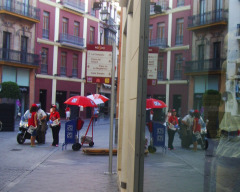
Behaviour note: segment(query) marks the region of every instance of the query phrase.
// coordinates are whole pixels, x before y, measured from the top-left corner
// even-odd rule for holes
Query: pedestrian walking
[[[59,143],[59,133],[61,124],[60,123],[60,115],[58,111],[56,109],[56,105],[52,105],[51,109],[50,118],[49,116],[50,123],[50,127],[52,130],[52,135],[53,139],[52,146],[54,146],[58,147]]]
[[[36,104],[32,104],[31,108],[30,109],[30,116],[29,116],[30,118],[28,120],[28,126],[33,128],[33,130],[31,134],[31,147],[35,147],[35,141],[37,133],[36,129],[37,127],[37,114],[38,106]]]
[[[172,115],[169,117],[168,122],[168,146],[169,150],[173,150],[174,149],[173,144],[174,138],[178,125],[178,119],[176,115],[176,111],[174,108],[172,111]]]
[[[197,151],[197,144],[198,146],[197,138],[199,133],[200,135],[201,131],[201,127],[200,118],[200,114],[198,110],[194,110],[194,114],[193,127],[193,138],[192,136],[193,140],[193,143],[194,149],[192,150]]]
[[[45,143],[45,136],[47,128],[47,115],[44,111],[44,110],[41,109],[41,105],[39,104],[37,104],[38,108],[37,114],[38,124],[37,134],[38,136],[38,143],[46,144]]]
[[[66,116],[66,120],[69,120],[70,116],[70,108],[67,104],[67,106],[65,110]]]
[[[96,107],[95,106],[93,114],[94,116],[94,123],[97,122],[99,113],[99,109],[100,108]]]
[[[154,120],[153,119],[154,112],[152,108],[150,111],[150,121]]]

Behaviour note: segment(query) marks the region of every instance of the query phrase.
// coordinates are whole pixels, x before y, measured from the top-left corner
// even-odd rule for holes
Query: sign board
[[[112,46],[106,45],[87,45],[87,54],[86,81],[89,83],[101,83],[110,84],[111,82],[112,62]]]
[[[158,55],[159,49],[155,47],[149,47],[148,58],[148,74],[147,72],[148,85],[156,85],[157,83],[157,71],[158,59]]]

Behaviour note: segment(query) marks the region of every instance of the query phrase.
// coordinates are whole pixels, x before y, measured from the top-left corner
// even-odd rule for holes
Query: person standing
[[[38,138],[39,143],[45,144],[45,137],[47,126],[47,121],[46,123],[47,116],[45,112],[44,111],[43,109],[42,111],[40,104],[37,104],[38,108],[37,114],[38,122],[38,128],[37,132]]]
[[[172,111],[172,115],[169,117],[168,122],[168,146],[169,150],[173,150],[174,148],[173,146],[174,136],[177,129],[176,127],[178,126],[178,119],[176,115],[176,111],[174,108]]]
[[[197,151],[197,144],[198,146],[197,139],[197,134],[200,134],[201,132],[201,125],[199,121],[200,119],[200,115],[198,110],[194,110],[194,114],[193,127],[193,143],[194,149],[192,150]]]
[[[34,128],[31,134],[31,147],[35,147],[35,141],[37,133],[36,129],[37,125],[37,112],[38,106],[36,104],[32,104],[31,108],[30,109],[30,116],[29,116],[30,118],[28,120],[28,124],[29,128],[31,126]]]
[[[68,105],[65,110],[66,116],[66,120],[69,120],[70,116],[70,107]]]
[[[60,123],[60,115],[58,111],[56,109],[56,105],[52,105],[51,110],[50,116],[49,118],[50,122],[50,126],[52,130],[52,134],[53,138],[52,146],[54,146],[58,147],[59,143],[59,139]]]
[[[182,143],[182,147],[186,148],[190,148],[189,147],[192,142],[192,132],[194,115],[192,114],[194,114],[194,110],[193,109],[188,112],[190,113],[186,115],[182,120],[182,122],[181,120],[183,126],[181,126]]]

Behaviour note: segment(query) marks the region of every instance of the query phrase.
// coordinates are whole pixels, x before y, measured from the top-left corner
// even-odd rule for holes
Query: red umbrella
[[[80,106],[85,107],[97,107],[96,103],[90,99],[84,96],[74,96],[72,97],[71,97],[64,102],[65,104],[72,105]]]
[[[97,94],[91,94],[93,95],[88,95],[87,97],[94,101],[96,104],[100,104],[104,103],[109,100],[108,98],[103,95]]]
[[[167,106],[163,101],[151,98],[149,99],[147,99],[146,103],[146,107],[147,109],[158,108],[166,108]]]

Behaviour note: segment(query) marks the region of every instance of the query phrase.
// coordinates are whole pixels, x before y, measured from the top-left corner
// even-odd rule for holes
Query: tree
[[[0,98],[15,99],[20,99],[21,95],[21,93],[18,85],[17,84],[17,83],[9,81],[10,82],[3,82],[2,85],[2,89],[0,93]]]

